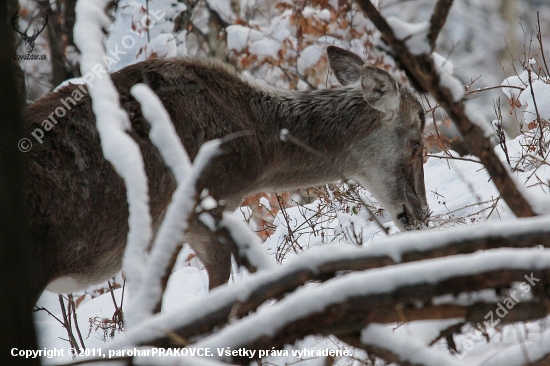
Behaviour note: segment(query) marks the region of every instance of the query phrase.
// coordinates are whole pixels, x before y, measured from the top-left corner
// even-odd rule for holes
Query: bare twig
[[[73,333],[70,319],[67,313],[65,306],[64,299],[62,295],[58,295],[58,297],[63,317],[64,326],[67,332],[69,338],[69,342],[72,348],[76,349],[79,354],[80,350]]]
[[[471,162],[479,164],[483,164],[479,161],[475,160],[466,158],[451,156],[441,156],[430,154],[425,155],[428,157],[431,157],[441,159],[458,160]]]
[[[534,106],[536,114],[537,119],[537,123],[539,128],[540,135],[538,140],[539,144],[539,151],[540,156],[544,158],[544,142],[543,144],[544,136],[542,127],[542,123],[538,107],[533,88],[532,77],[532,73],[531,66],[529,63],[527,66],[528,76],[528,80],[530,88],[530,91]]]
[[[122,305],[119,307],[117,304],[114,294],[114,289],[109,279],[108,284],[112,300],[115,308],[115,312],[113,315],[113,321],[117,322],[117,326],[118,325],[120,329],[124,328],[124,318],[123,314]]]
[[[539,43],[540,48],[543,61],[545,67],[546,75],[550,77],[550,70],[547,63],[544,51],[544,47],[542,39],[542,35],[541,31],[540,22],[539,11],[537,11],[537,39]]]
[[[72,312],[73,319],[74,323],[74,328],[76,329],[79,340],[82,348],[86,349],[80,329],[77,317],[76,310],[76,305],[74,299],[73,294],[68,294],[68,300],[70,312]]]

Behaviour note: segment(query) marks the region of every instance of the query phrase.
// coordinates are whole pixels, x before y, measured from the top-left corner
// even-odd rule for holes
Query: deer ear
[[[364,63],[360,57],[351,52],[335,46],[327,46],[327,53],[330,66],[339,82],[344,86],[360,80],[361,74],[361,69]]]
[[[365,65],[362,67],[361,80],[361,84],[363,92],[363,96],[370,106],[379,111],[384,112],[392,112],[398,109],[400,104],[400,96],[398,83],[390,74],[383,70],[375,67]]]

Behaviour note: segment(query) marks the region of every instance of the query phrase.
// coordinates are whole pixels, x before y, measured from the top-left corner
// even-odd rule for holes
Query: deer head
[[[48,15],[46,14],[42,15],[44,19],[41,30],[35,29],[30,37],[27,33],[26,29],[24,33],[19,30],[18,20],[19,16],[17,11],[12,18],[12,25],[15,31],[20,34],[25,43],[26,51],[30,54],[34,50],[35,42],[39,34],[43,31],[46,26],[48,22]]]
[[[352,173],[355,179],[371,191],[391,215],[394,221],[402,228],[408,228],[424,221],[428,215],[428,208],[425,191],[423,165],[423,131],[425,120],[423,108],[414,95],[385,71],[365,64],[362,59],[353,53],[330,45],[327,49],[330,65],[337,79],[342,85],[361,89],[364,98],[375,114],[378,125],[371,134],[355,143],[350,152],[359,169]]]

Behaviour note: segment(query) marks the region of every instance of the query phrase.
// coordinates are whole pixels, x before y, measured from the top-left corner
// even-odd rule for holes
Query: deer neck
[[[348,150],[357,137],[357,122],[366,107],[361,91],[355,88],[348,88],[308,91],[279,91],[271,90],[263,91],[253,107],[255,118],[259,127],[259,136],[264,154],[264,168],[258,182],[259,189],[286,189],[311,186],[336,181],[349,174],[353,164],[348,159]],[[323,159],[290,142],[281,141],[279,132],[285,128],[295,139],[323,154]]]

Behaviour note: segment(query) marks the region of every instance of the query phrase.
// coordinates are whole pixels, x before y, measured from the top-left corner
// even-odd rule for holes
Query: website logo
[[[43,20],[42,25],[40,29],[34,29],[32,35],[28,35],[28,29],[23,32],[20,31],[18,21],[19,15],[17,11],[12,18],[12,25],[14,30],[20,35],[22,39],[25,43],[25,47],[28,55],[16,55],[15,59],[46,59],[45,55],[36,55],[35,57],[31,57],[35,46],[35,42],[38,36],[42,33],[46,26],[48,22],[48,15],[43,13]]]

